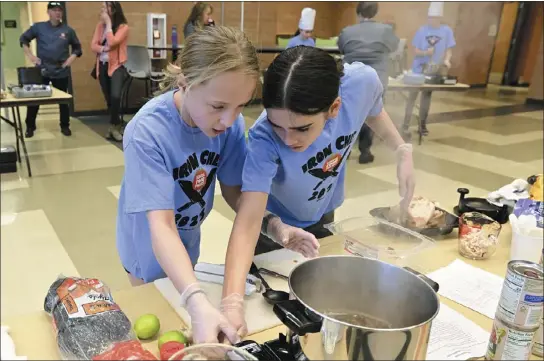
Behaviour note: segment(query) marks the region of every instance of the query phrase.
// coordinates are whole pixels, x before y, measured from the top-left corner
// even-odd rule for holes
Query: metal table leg
[[[20,130],[20,134],[21,138],[20,138],[24,153],[28,171],[29,177],[32,177],[30,162],[23,134],[22,128],[22,124],[21,120],[19,107],[17,105],[16,110],[16,117],[15,121],[16,121]]]
[[[17,119],[14,107],[11,107],[12,115],[14,120],[12,125],[13,125],[15,130],[16,136],[16,146],[18,162],[21,163],[20,148],[20,133],[22,137],[22,129],[19,129],[19,127],[18,123],[16,119]]]

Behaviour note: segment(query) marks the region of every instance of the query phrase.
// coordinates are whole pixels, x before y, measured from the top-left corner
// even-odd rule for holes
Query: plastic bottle
[[[174,48],[178,48],[178,40],[177,25],[173,25],[172,28],[172,32],[171,36],[172,46]]]

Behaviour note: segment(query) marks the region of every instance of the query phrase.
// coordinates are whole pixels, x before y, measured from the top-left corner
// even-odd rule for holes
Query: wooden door
[[[502,9],[502,4],[498,2],[463,2],[459,5],[457,21],[454,29],[453,29],[457,45],[453,50],[451,74],[457,76],[459,82],[474,85],[483,85],[487,83],[496,35],[497,32],[492,29],[497,29]]]

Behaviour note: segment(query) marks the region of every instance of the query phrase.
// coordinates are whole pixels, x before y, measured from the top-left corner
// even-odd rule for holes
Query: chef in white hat
[[[449,69],[451,65],[452,49],[456,44],[452,29],[448,25],[442,24],[442,20],[444,9],[444,2],[430,2],[428,13],[428,24],[422,26],[416,33],[413,39],[412,43],[415,55],[412,66],[413,73],[423,73],[425,66],[429,64],[443,64]],[[425,135],[429,134],[426,124],[431,101],[431,92],[426,91],[422,91],[421,96],[420,111],[419,109],[421,131]],[[403,129],[403,133],[408,137],[412,112],[417,96],[417,92],[411,92],[407,102]]]
[[[298,29],[294,36],[288,43],[287,48],[293,47],[301,45],[315,47],[315,41],[312,37],[312,34],[314,27],[316,15],[316,10],[311,8],[304,8],[302,11]]]

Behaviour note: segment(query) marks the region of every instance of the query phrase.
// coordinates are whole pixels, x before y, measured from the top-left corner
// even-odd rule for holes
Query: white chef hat
[[[441,17],[443,16],[443,12],[444,2],[430,2],[429,8],[428,11],[428,16],[431,17]]]
[[[313,30],[316,16],[316,10],[311,8],[305,8],[302,10],[301,17],[299,23],[299,29],[304,30]]]

